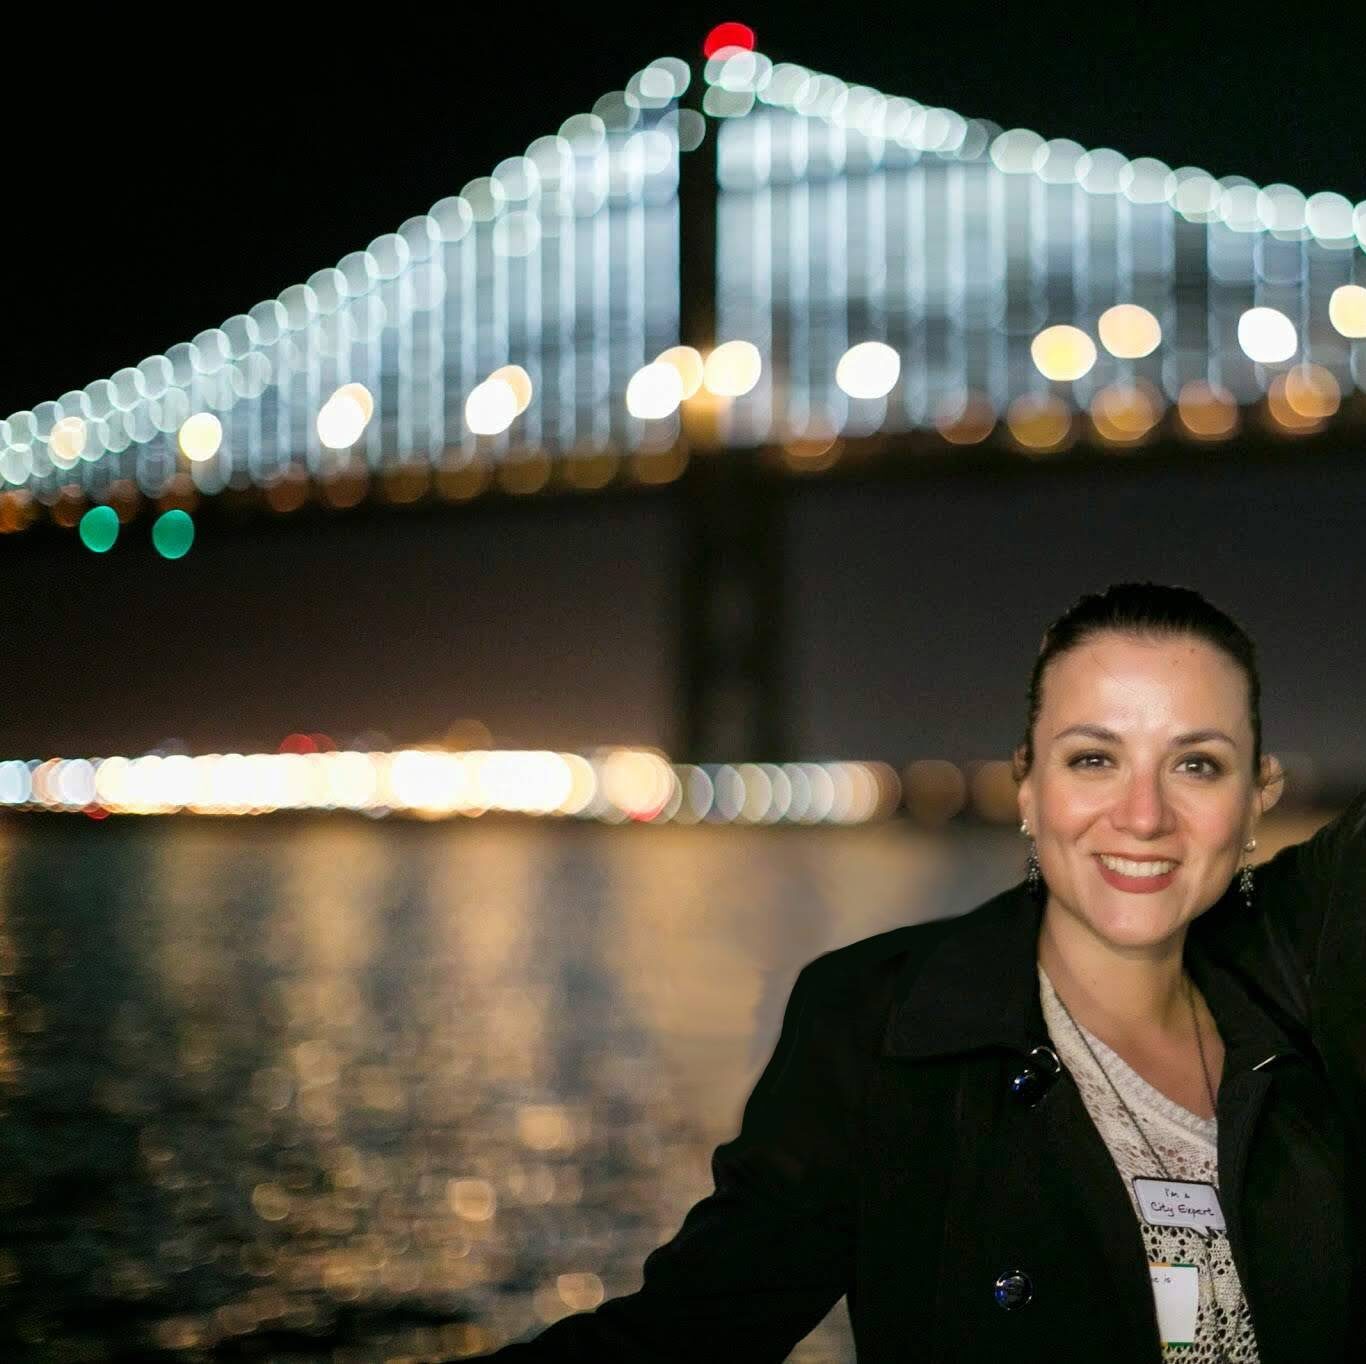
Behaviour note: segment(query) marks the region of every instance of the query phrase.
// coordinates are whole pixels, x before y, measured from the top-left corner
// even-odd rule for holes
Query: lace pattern
[[[1090,1115],[1117,1165],[1141,1229],[1150,1262],[1194,1263],[1199,1271],[1199,1299],[1194,1346],[1163,1348],[1163,1359],[1217,1363],[1225,1359],[1235,1364],[1257,1364],[1259,1356],[1249,1311],[1225,1234],[1208,1237],[1191,1228],[1149,1225],[1141,1216],[1131,1181],[1133,1177],[1161,1176],[1142,1137],[1084,1045],[1041,965],[1038,971],[1043,1014],[1058,1057],[1076,1081]],[[1119,1055],[1087,1030],[1080,1029],[1173,1178],[1217,1184],[1217,1120],[1200,1118],[1164,1095],[1135,1072]]]

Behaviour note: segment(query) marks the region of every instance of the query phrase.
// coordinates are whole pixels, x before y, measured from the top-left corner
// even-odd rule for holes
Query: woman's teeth
[[[1137,861],[1101,854],[1098,859],[1107,867],[1120,874],[1133,877],[1154,877],[1166,874],[1175,868],[1177,863],[1169,860],[1159,861]]]

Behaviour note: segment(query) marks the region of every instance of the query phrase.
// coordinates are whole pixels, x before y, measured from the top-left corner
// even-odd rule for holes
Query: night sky
[[[713,21],[749,21],[767,54],[999,123],[1225,174],[1366,198],[1360,93],[1366,23],[1349,9],[1279,8],[1275,23],[1228,5],[1213,21],[1191,6],[1125,14],[1045,7],[751,7],[735,11],[525,10],[449,6],[433,17],[327,14],[311,22],[238,8],[154,27],[54,14],[6,62],[6,327],[0,413],[32,406],[168,347],[298,282],[483,174],[662,54],[690,57]],[[580,745],[609,740],[670,743],[674,733],[677,529],[667,496],[557,507],[552,524],[534,506],[413,513],[404,523],[338,519],[327,531],[274,524],[207,536],[175,567],[139,551],[97,560],[63,540],[4,537],[11,702],[0,717],[0,757],[131,751],[174,735],[193,749],[275,743],[291,727],[429,739],[460,716],[478,715],[507,743]],[[1059,473],[1055,480],[937,478],[885,498],[825,484],[805,487],[789,504],[791,731],[803,752],[890,758],[994,756],[1014,739],[1023,678],[1042,624],[1081,591],[1127,574],[1188,580],[1249,621],[1268,658],[1268,736],[1347,772],[1366,774],[1366,732],[1357,702],[1366,668],[1359,618],[1366,582],[1358,530],[1366,511],[1366,461],[1350,454],[1310,471]]]

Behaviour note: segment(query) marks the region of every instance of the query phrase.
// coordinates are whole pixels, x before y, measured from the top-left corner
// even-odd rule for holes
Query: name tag
[[[1150,1262],[1150,1272],[1155,1301],[1159,1333],[1163,1345],[1194,1345],[1198,1303],[1198,1268],[1192,1265]]]
[[[1225,1232],[1226,1226],[1216,1190],[1210,1183],[1172,1181],[1160,1179],[1134,1177],[1132,1181],[1141,1214],[1149,1224],[1196,1227],[1208,1233],[1215,1231]]]

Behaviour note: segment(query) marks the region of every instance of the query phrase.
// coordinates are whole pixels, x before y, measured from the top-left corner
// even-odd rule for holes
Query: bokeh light
[[[683,398],[683,383],[678,369],[670,364],[657,362],[640,367],[628,382],[625,398],[627,407],[632,416],[641,419],[660,419],[675,412]]]
[[[223,435],[222,424],[218,417],[208,412],[199,412],[187,418],[180,428],[178,434],[178,441],[181,451],[192,461],[205,461],[217,454],[221,446]]]
[[[899,353],[887,344],[876,341],[866,341],[850,347],[838,362],[835,376],[838,387],[852,398],[877,399],[889,393],[895,385],[900,373],[901,363]]]
[[[512,386],[502,379],[489,379],[478,385],[470,392],[465,405],[465,420],[471,431],[477,435],[496,435],[507,429],[518,414],[518,397]]]
[[[1162,334],[1158,319],[1148,310],[1136,304],[1119,304],[1108,309],[1098,318],[1097,329],[1101,342],[1110,353],[1119,358],[1140,358],[1151,354],[1161,344]]]
[[[1283,313],[1271,307],[1255,307],[1242,312],[1237,324],[1237,336],[1239,345],[1247,356],[1258,363],[1269,364],[1281,363],[1293,357],[1299,347],[1295,324]]]
[[[969,392],[942,398],[935,409],[935,425],[941,436],[951,444],[965,446],[979,444],[990,436],[996,425],[998,413],[990,400],[985,394]]]
[[[164,513],[155,520],[152,529],[152,540],[157,553],[164,558],[172,560],[182,558],[191,548],[195,533],[193,520],[185,511],[174,509]]]
[[[754,30],[743,23],[731,21],[721,23],[713,27],[706,36],[703,43],[703,55],[709,59],[728,49],[754,50],[756,38]]]
[[[1351,338],[1366,338],[1366,287],[1355,284],[1344,284],[1334,290],[1329,301],[1329,317],[1334,328],[1342,335]]]
[[[100,505],[89,509],[82,517],[79,524],[79,535],[86,547],[97,554],[107,552],[116,542],[120,526],[118,515],[110,505]]]
[[[367,425],[373,410],[373,401],[362,385],[352,384],[336,390],[319,411],[316,424],[320,442],[330,450],[347,450],[359,440]]]
[[[704,369],[704,386],[712,394],[723,397],[739,397],[751,391],[758,384],[762,371],[762,359],[758,348],[751,342],[744,340],[730,340],[716,347],[706,358]]]
[[[1332,372],[1325,367],[1314,363],[1302,363],[1287,370],[1284,376],[1284,398],[1288,406],[1299,415],[1312,421],[1322,421],[1331,417],[1338,411],[1341,401],[1341,389]]]
[[[85,451],[88,437],[87,424],[81,417],[69,416],[54,423],[49,439],[49,451],[55,464],[69,466],[75,463]]]
[[[1079,328],[1068,324],[1058,324],[1044,329],[1034,337],[1031,343],[1031,356],[1038,370],[1047,378],[1058,381],[1075,381],[1088,373],[1097,361],[1097,349],[1091,338]]]
[[[504,382],[513,392],[516,404],[514,416],[519,415],[529,406],[533,393],[533,386],[531,378],[527,370],[518,364],[507,364],[493,371],[489,377],[489,382]]]
[[[1064,448],[1071,432],[1072,412],[1062,400],[1052,395],[1023,395],[1012,403],[1006,412],[1006,425],[1012,436],[1027,453],[1050,453]]]
[[[1182,424],[1191,435],[1202,440],[1222,439],[1230,435],[1237,429],[1239,418],[1237,403],[1229,391],[1206,380],[1191,380],[1181,388],[1177,402],[1177,413]]]
[[[680,378],[682,400],[686,401],[694,396],[702,386],[704,374],[704,364],[701,354],[694,348],[685,344],[666,349],[657,356],[655,363],[669,365],[676,369]]]
[[[1090,406],[1090,416],[1097,433],[1107,442],[1119,445],[1137,444],[1155,428],[1162,414],[1163,406],[1160,395],[1149,385],[1142,383],[1116,382],[1096,391]]]

